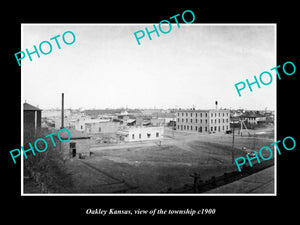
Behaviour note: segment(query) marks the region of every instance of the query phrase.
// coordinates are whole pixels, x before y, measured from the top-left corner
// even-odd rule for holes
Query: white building
[[[163,138],[164,128],[164,127],[159,126],[161,127],[128,127],[125,129],[121,131],[118,131],[117,134],[119,135],[120,139],[126,141],[131,142],[138,141],[155,140],[159,140]]]

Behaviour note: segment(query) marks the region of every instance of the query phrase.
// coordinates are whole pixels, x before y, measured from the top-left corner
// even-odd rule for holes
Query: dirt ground
[[[66,162],[69,174],[71,174],[74,185],[73,193],[157,193],[171,189],[179,188],[186,184],[192,184],[193,178],[189,175],[196,172],[200,174],[203,180],[229,172],[237,170],[236,163],[232,164],[232,134],[191,134],[178,132],[166,129],[165,134],[160,146],[155,142],[151,141],[147,142],[134,143],[110,145],[95,145],[90,150],[95,153],[91,158],[81,159],[73,159]],[[267,146],[274,141],[271,134],[275,130],[271,128],[266,128],[255,132],[261,134],[254,137],[244,133],[243,136],[237,135],[234,139],[234,158],[241,156],[245,156],[246,151],[241,148],[246,147],[248,151],[259,150],[262,146]]]

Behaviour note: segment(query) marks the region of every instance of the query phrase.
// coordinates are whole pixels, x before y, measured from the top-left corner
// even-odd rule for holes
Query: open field
[[[167,130],[160,146],[153,142],[146,142],[111,145],[104,145],[92,146],[91,151],[95,153],[92,158],[87,158],[82,160],[76,159],[69,160],[66,164],[69,174],[71,174],[74,185],[73,193],[158,193],[162,191],[166,191],[170,188],[174,189],[182,187],[183,185],[193,183],[193,178],[189,175],[196,172],[200,174],[203,180],[209,179],[212,176],[220,176],[226,172],[237,171],[236,165],[232,163],[232,135],[228,134],[192,134],[175,132]],[[267,146],[275,140],[260,136],[255,138],[246,136],[235,136],[234,157],[245,156],[246,152],[241,149],[246,146],[248,150],[258,150],[263,146]]]

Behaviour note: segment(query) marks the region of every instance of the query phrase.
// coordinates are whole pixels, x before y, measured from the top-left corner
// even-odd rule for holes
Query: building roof
[[[42,110],[34,106],[27,103],[23,103],[23,110],[26,111],[42,111]]]
[[[92,124],[99,123],[110,122],[110,119],[88,119],[83,121],[85,122],[83,123],[88,124]]]
[[[67,128],[69,131],[71,135],[71,140],[74,139],[90,139],[90,136],[89,136],[85,133],[77,130],[73,128]],[[68,137],[69,137],[67,132],[65,131],[63,131],[60,133],[60,137],[64,140],[68,139]]]
[[[132,123],[136,121],[135,119],[128,119],[125,121],[128,125],[128,123]]]
[[[177,112],[228,112],[231,110],[227,109],[178,109]]]

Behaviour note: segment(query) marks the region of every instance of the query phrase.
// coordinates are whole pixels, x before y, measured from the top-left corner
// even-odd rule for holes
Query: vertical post
[[[232,131],[233,135],[232,144],[232,162],[234,165],[234,122],[233,124]]]
[[[61,117],[61,128],[64,128],[64,93],[62,93],[62,102]]]
[[[240,120],[240,124],[241,126],[240,130],[240,134],[242,137],[243,127],[243,122],[244,121]]]
[[[173,139],[174,137],[174,132],[176,125],[175,126],[176,120],[176,114],[177,114],[176,110],[174,110],[175,112],[173,122],[172,133]]]
[[[64,93],[62,93],[62,102],[61,117],[61,129],[64,128]],[[62,146],[60,141],[59,145],[60,143],[59,147],[60,145],[60,152],[62,152]]]

